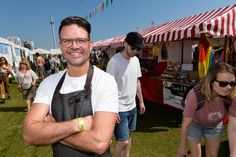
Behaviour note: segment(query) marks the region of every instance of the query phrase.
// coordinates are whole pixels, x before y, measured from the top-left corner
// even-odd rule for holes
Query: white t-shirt
[[[115,77],[115,79],[118,85],[119,105],[119,112],[122,112],[129,111],[136,107],[135,96],[136,98],[137,88],[137,81],[140,76],[141,78],[141,73],[140,64],[138,58],[135,56],[131,58],[128,60],[123,57],[121,53],[117,53],[109,60],[106,71]]]
[[[56,63],[55,58],[51,58],[49,61],[50,65],[50,69],[52,70],[55,69],[55,65]]]
[[[118,113],[118,94],[117,85],[114,78],[109,74],[105,72],[94,66],[94,71],[92,81],[92,106],[93,112],[101,111],[105,111]],[[34,100],[34,103],[41,103],[49,105],[50,109],[50,114],[51,112],[51,104],[53,95],[56,87],[59,81],[65,72],[65,69],[64,71],[60,71],[60,72],[49,76],[44,79],[41,83],[36,93],[36,96]],[[60,90],[60,93],[65,94],[84,89],[85,82],[86,80],[87,74],[84,75],[80,77],[70,77],[67,72],[65,78],[65,79]]]

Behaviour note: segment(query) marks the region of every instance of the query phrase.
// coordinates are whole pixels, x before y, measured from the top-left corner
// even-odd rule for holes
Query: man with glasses
[[[58,73],[48,76],[40,85],[37,91],[36,97],[31,109],[27,114],[24,123],[24,130],[23,134],[25,143],[36,145],[43,145],[52,144],[53,152],[53,157],[110,157],[111,155],[109,148],[115,125],[118,111],[118,94],[117,85],[114,78],[109,74],[90,64],[89,60],[90,52],[93,47],[92,41],[90,39],[91,26],[84,18],[75,16],[64,18],[59,28],[60,46],[63,56],[67,62],[67,69]]]
[[[115,77],[116,82],[117,80],[119,95],[119,114],[117,117],[117,122],[115,130],[116,145],[115,148],[115,157],[128,157],[130,152],[131,144],[131,134],[136,128],[137,115],[136,100],[136,94],[139,100],[139,113],[142,114],[145,112],[145,107],[142,95],[141,86],[139,79],[141,77],[141,73],[139,59],[135,56],[144,46],[143,39],[141,35],[137,32],[131,32],[126,35],[124,46],[124,50],[121,52],[116,54],[112,57],[108,63],[106,71]]]

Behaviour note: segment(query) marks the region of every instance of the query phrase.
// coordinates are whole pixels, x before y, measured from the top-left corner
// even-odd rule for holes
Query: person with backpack
[[[228,139],[229,143],[230,157],[235,157],[236,155],[236,139],[235,141],[236,137],[236,111],[235,113],[236,109],[236,89],[235,87],[232,93],[232,95],[233,99],[232,104],[229,108],[228,126]]]
[[[186,155],[186,141],[188,141],[191,157],[198,157],[202,155],[201,148],[201,139],[204,138],[205,144],[205,153],[207,157],[217,157],[220,144],[221,138],[224,132],[224,126],[223,122],[224,118],[228,113],[228,109],[230,115],[234,113],[235,115],[236,110],[232,111],[230,106],[232,102],[232,97],[231,99],[230,94],[236,85],[236,72],[234,68],[230,65],[222,62],[218,62],[213,65],[209,70],[206,76],[200,83],[190,90],[185,100],[185,105],[183,113],[183,117],[181,130],[179,147],[177,151],[176,157],[182,157]]]

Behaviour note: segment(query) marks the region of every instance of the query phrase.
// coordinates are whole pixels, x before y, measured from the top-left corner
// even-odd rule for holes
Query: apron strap
[[[56,88],[54,94],[56,91],[60,91],[61,86],[63,83],[66,75],[67,69],[61,78]]]
[[[91,85],[93,74],[94,69],[93,65],[90,64],[89,66],[88,75],[87,73],[86,84],[85,82],[84,88],[86,91],[91,90]]]

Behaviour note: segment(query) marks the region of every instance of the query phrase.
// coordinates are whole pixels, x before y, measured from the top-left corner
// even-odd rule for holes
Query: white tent
[[[18,67],[20,60],[21,62],[22,57],[28,58],[31,52],[32,51],[22,46],[15,44],[12,42],[8,40],[1,37],[0,38],[0,56],[2,56],[6,58],[9,64],[14,65],[12,66]]]
[[[7,44],[9,45],[14,44],[12,42],[4,38],[0,37],[0,43]]]
[[[61,50],[59,49],[50,49],[52,55],[58,55],[62,54]]]
[[[13,65],[13,52],[12,52],[13,50],[12,45],[15,44],[11,42],[6,39],[5,39],[1,37],[0,38],[0,56],[5,57],[7,60],[9,64]]]
[[[37,53],[38,51],[39,54],[46,55],[51,53],[51,51],[45,49],[39,48],[32,50],[31,55],[33,55]]]

